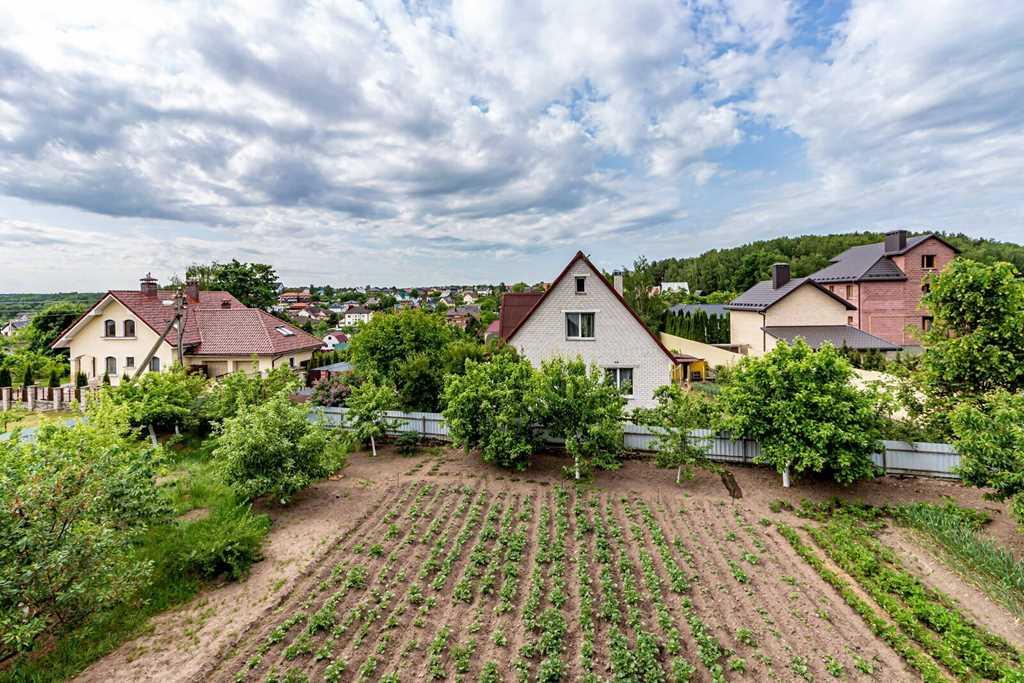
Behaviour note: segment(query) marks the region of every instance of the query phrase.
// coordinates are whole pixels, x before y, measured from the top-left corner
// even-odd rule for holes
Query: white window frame
[[[592,341],[596,339],[596,316],[599,311],[591,310],[568,310],[563,313],[565,339],[569,341]],[[589,315],[593,316],[592,332],[592,336],[582,336],[582,317],[578,318],[577,323],[577,327],[580,332],[580,336],[570,336],[568,328],[568,319],[570,315]]]
[[[630,393],[622,393],[623,397],[627,398],[633,398],[635,394],[636,376],[636,368],[633,366],[607,366],[604,368],[607,378],[609,373],[614,373],[615,381],[615,386],[622,392],[622,375],[621,371],[625,370],[629,370],[631,374]]]

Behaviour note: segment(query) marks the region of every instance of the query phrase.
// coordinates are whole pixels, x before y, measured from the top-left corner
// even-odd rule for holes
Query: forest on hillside
[[[877,232],[857,232],[851,233],[824,235],[810,235],[762,240],[729,249],[714,249],[694,257],[664,259],[647,263],[648,278],[654,282],[688,282],[692,291],[702,290],[706,293],[717,292],[742,292],[757,282],[769,278],[771,264],[777,262],[789,262],[793,277],[806,276],[828,264],[830,259],[850,247],[882,241],[885,234]],[[1018,270],[1024,272],[1024,246],[1012,243],[969,237],[965,235],[936,232],[960,250],[963,257],[984,262],[1007,261],[1015,265]]]
[[[0,293],[0,324],[23,313],[35,313],[50,304],[57,302],[69,302],[84,305],[91,304],[99,298],[99,293],[68,292],[61,292],[57,293]]]

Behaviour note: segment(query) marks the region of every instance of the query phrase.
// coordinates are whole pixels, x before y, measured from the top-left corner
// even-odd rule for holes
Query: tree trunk
[[[678,467],[677,465],[677,470],[676,483],[677,485],[681,483],[681,473],[682,467],[680,464]]]
[[[154,447],[158,445],[157,437],[153,425],[149,423],[148,430],[151,442]]]
[[[377,455],[375,445],[375,440],[373,435],[371,435],[370,438],[371,442],[372,456],[376,456]]]
[[[575,479],[580,481],[580,470],[579,457],[578,455],[574,457],[575,475]]]
[[[179,423],[175,423],[175,433],[176,435],[180,435]]]
[[[783,472],[783,488],[790,488],[790,468],[788,463]]]

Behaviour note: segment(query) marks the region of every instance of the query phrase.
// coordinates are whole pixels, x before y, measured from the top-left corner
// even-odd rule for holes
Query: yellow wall
[[[96,309],[83,327],[76,332],[70,343],[70,355],[72,372],[84,372],[89,379],[101,379],[104,373],[106,356],[112,356],[117,360],[116,373],[109,378],[115,385],[126,371],[131,376],[159,338],[159,333],[155,332],[115,299],[110,299],[102,309]],[[161,369],[170,368],[174,361],[174,349],[164,341],[154,355],[160,359]],[[115,321],[117,336],[112,338],[104,338],[104,322],[107,318]],[[135,338],[122,337],[124,320],[135,320]],[[127,367],[125,359],[130,356],[134,358],[134,367]]]
[[[747,353],[754,355],[759,355],[764,352],[764,336],[761,328],[764,324],[761,314],[753,311],[743,311],[731,310],[730,315],[730,342],[734,345],[747,345]]]
[[[776,344],[776,340],[770,336],[765,337],[761,327],[772,326],[832,325],[847,325],[847,316],[851,313],[843,304],[812,285],[803,285],[766,310],[764,314],[748,311],[730,311],[730,321],[731,343],[749,345],[749,355],[762,355],[772,350]]]
[[[705,360],[711,368],[722,365],[731,366],[740,360],[743,356],[739,354],[704,343],[661,332],[660,337],[663,344],[670,350],[676,353],[689,355]]]

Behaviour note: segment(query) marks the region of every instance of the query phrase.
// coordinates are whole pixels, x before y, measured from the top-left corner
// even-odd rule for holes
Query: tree
[[[525,470],[530,456],[534,451],[539,439],[534,400],[534,369],[527,360],[505,353],[494,356],[489,362],[478,362],[472,359],[466,360],[463,374],[446,375],[443,393],[443,415],[454,445],[467,449],[480,449],[483,461],[502,467],[517,470]]]
[[[566,450],[573,460],[572,473],[577,480],[595,468],[614,469],[619,466],[619,456],[623,449],[623,411],[625,401],[618,387],[608,381],[604,370],[597,366],[589,366],[581,359],[567,360],[560,357],[542,363],[534,382],[535,401],[541,424],[550,436],[564,440]]]
[[[654,433],[655,463],[660,468],[676,468],[676,484],[680,483],[683,478],[692,479],[694,467],[706,467],[710,464],[707,458],[708,447],[694,440],[690,433],[695,429],[706,428],[711,424],[712,409],[710,403],[703,395],[681,389],[675,385],[667,385],[657,388],[654,395],[657,407],[633,411],[633,422],[650,427]]]
[[[24,368],[24,372],[22,380],[22,387],[28,387],[32,386],[34,382],[32,366],[26,364]]]
[[[409,357],[397,367],[395,381],[399,403],[404,410],[411,411],[434,412],[440,409],[440,395],[443,388],[443,366],[438,363],[437,354],[418,352]]]
[[[975,486],[995,489],[990,497],[1000,501],[1012,500],[1011,508],[1020,526],[1024,531],[1024,392],[1013,393],[1000,389],[986,396],[978,405],[966,402],[956,408],[951,417],[952,428],[956,438],[956,448],[962,459],[958,472],[963,482]]]
[[[346,403],[347,408],[346,421],[356,438],[363,443],[370,442],[372,455],[376,456],[376,439],[395,427],[396,421],[388,417],[386,412],[397,408],[398,396],[394,388],[389,385],[366,381],[353,389]]]
[[[82,313],[86,308],[81,304],[64,301],[58,301],[45,306],[32,318],[27,327],[25,333],[30,349],[40,352],[50,353],[50,347],[57,339],[60,333],[73,323]]]
[[[922,300],[934,317],[932,328],[922,334],[924,353],[920,360],[926,392],[937,396],[972,397],[998,389],[1016,392],[1024,389],[1024,302],[1024,281],[1016,267],[1004,262],[987,265],[959,257],[951,262],[942,273],[932,279],[929,291]]]
[[[651,295],[651,289],[659,283],[655,278],[654,272],[645,258],[641,257],[634,262],[632,269],[624,272],[624,295],[626,300],[644,323],[651,331],[656,332],[667,306],[664,300],[659,296]]]
[[[347,450],[345,442],[323,424],[311,424],[306,405],[292,403],[282,391],[265,401],[224,420],[213,456],[218,460],[225,479],[240,498],[250,501],[264,495],[269,495],[283,505],[296,493],[317,479],[328,475],[344,465]]]
[[[121,383],[109,392],[113,402],[127,406],[133,424],[147,427],[152,444],[157,445],[155,428],[178,430],[179,425],[191,423],[195,419],[197,399],[206,386],[206,380],[201,376],[188,373],[181,365],[175,365],[170,371],[156,373],[148,372],[138,379]]]
[[[230,263],[192,264],[186,271],[186,280],[198,280],[202,289],[221,290],[229,292],[245,305],[256,308],[267,309],[277,301],[277,292],[280,286],[278,275],[271,265],[256,263],[245,263],[232,259]]]
[[[344,405],[351,394],[352,387],[348,378],[333,375],[316,380],[313,385],[309,403],[317,406],[334,407],[339,407]]]
[[[12,381],[11,374],[9,369],[5,367],[0,367],[0,387],[12,387]]]
[[[234,372],[218,379],[208,392],[201,396],[199,414],[206,421],[218,424],[228,418],[233,417],[243,410],[267,400],[278,393],[289,395],[299,388],[300,381],[297,375],[287,366],[278,366],[263,376],[257,373],[249,374],[241,372]]]
[[[0,410],[0,433],[6,432],[10,424],[16,423],[29,414],[27,410],[16,405],[4,410]]]
[[[815,352],[801,338],[791,345],[781,342],[765,356],[744,358],[731,372],[721,392],[719,428],[736,436],[758,440],[761,452],[754,462],[769,464],[783,475],[784,485],[788,486],[790,472],[828,472],[838,483],[847,484],[876,474],[871,455],[881,447],[884,410],[882,397],[873,389],[861,390],[851,384],[852,367],[831,344],[826,344]]]
[[[48,388],[56,388],[60,386],[60,377],[56,369],[52,368],[50,371],[48,379]]]

